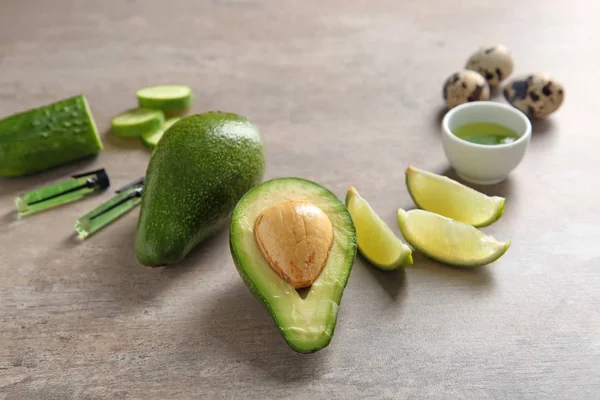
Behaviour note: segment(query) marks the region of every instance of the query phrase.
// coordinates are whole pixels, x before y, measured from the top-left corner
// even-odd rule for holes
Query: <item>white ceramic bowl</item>
[[[529,120],[526,115],[517,109],[509,105],[488,101],[477,101],[462,104],[453,108],[447,112],[442,121],[442,140],[444,151],[449,162],[459,176],[466,181],[477,184],[493,184],[503,181],[518,165],[522,161],[530,141],[532,128]],[[500,124],[509,128],[519,135],[518,139],[510,143],[497,145],[483,145],[469,142],[454,135],[452,131],[466,123],[487,122]]]

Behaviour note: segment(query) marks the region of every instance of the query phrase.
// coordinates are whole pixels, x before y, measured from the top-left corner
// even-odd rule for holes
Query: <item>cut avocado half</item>
[[[299,353],[312,353],[327,347],[333,336],[342,295],[347,283],[357,250],[356,232],[351,216],[342,202],[331,192],[319,184],[300,178],[277,178],[265,182],[249,191],[239,202],[233,212],[230,234],[230,249],[236,267],[244,282],[259,300],[266,306],[289,346]]]

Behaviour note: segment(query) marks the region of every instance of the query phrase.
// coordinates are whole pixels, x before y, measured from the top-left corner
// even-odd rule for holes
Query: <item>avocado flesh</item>
[[[180,262],[195,246],[226,226],[236,204],[245,193],[261,181],[264,170],[264,152],[260,133],[248,120],[236,114],[213,112],[184,117],[167,130],[153,151],[146,174],[135,241],[135,251],[138,261],[144,266],[166,266]]]
[[[298,178],[279,178],[265,182],[251,190],[240,200],[233,213],[230,234],[230,246],[233,260],[240,275],[248,287],[268,309],[286,341],[291,348],[300,353],[311,353],[325,348],[330,342],[334,333],[339,305],[351,271],[357,248],[355,228],[349,213],[342,202],[327,189],[313,182]],[[255,222],[261,213],[278,203],[287,200],[307,201],[320,208],[330,218],[334,231],[334,240],[325,266],[303,299],[295,289],[275,272],[263,256],[256,242],[253,231]]]

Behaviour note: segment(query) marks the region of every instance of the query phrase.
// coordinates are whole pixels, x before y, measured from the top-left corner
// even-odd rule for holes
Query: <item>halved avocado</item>
[[[269,311],[289,346],[299,353],[310,353],[326,348],[333,336],[342,295],[348,280],[357,250],[356,232],[352,219],[344,204],[331,192],[319,184],[300,178],[277,178],[265,182],[247,192],[233,211],[230,235],[230,249],[236,267],[244,282]],[[269,250],[273,253],[292,251],[294,260],[305,260],[307,265],[320,258],[318,253],[315,257],[315,248],[317,253],[324,249],[329,250],[321,268],[309,287],[304,284],[295,284],[292,278],[282,276],[276,269],[286,268],[282,261],[267,260],[264,254]],[[306,236],[296,239],[298,243],[310,244],[289,245],[287,249],[273,248],[273,241],[267,251],[254,230],[256,225],[275,214],[276,223],[270,227],[279,231],[264,233],[266,239],[278,238],[280,242],[285,242],[287,236]],[[288,227],[281,224],[285,219],[285,212],[272,212],[287,207],[291,204],[300,204],[309,217],[319,214],[324,226],[333,231],[333,240],[326,241],[332,237],[314,231],[316,225],[300,216],[301,209],[292,210],[289,214],[297,222]],[[303,268],[292,263],[292,267]],[[326,223],[327,218],[331,224]]]

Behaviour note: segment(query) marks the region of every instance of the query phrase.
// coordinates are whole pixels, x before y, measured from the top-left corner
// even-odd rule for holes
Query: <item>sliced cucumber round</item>
[[[141,136],[141,135],[153,132],[161,128],[165,121],[165,116],[161,111],[141,108],[139,109],[130,110],[113,118],[111,122],[112,131],[115,135],[124,137]]]
[[[166,120],[162,127],[157,130],[153,132],[149,132],[141,135],[142,140],[148,147],[153,148],[156,146],[163,135],[170,127],[182,118],[172,118],[167,120]]]
[[[163,85],[145,88],[138,90],[136,94],[140,107],[160,110],[165,111],[179,111],[184,110],[190,107],[193,101],[193,94],[191,88],[181,85]]]

